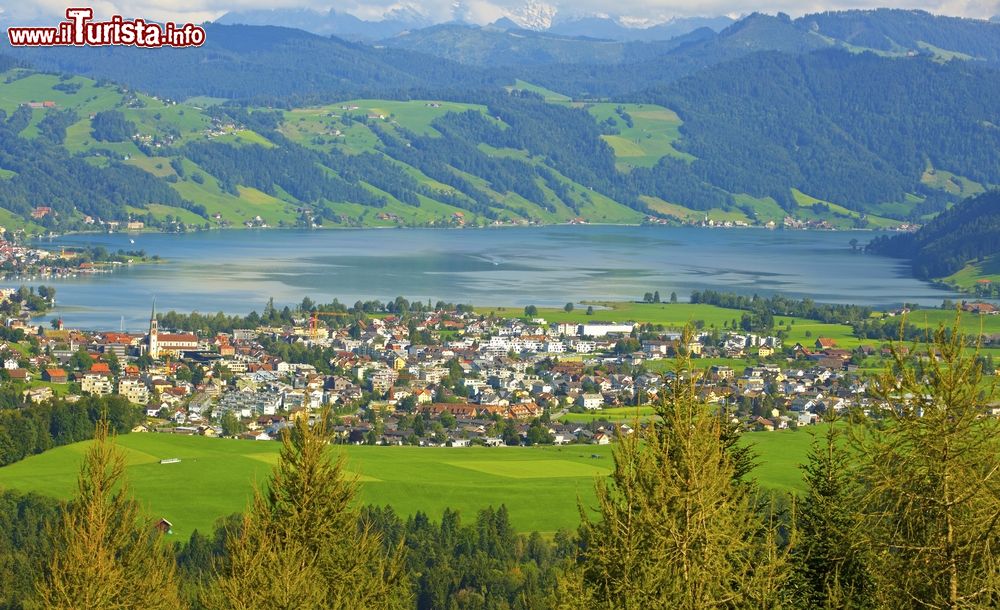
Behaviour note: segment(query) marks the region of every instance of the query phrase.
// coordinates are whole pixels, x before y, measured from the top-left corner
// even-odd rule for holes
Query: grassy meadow
[[[361,502],[392,506],[404,516],[420,510],[437,519],[445,507],[458,508],[467,519],[486,506],[506,504],[515,527],[524,531],[552,532],[558,529],[575,527],[578,521],[577,500],[592,504],[595,477],[608,475],[612,467],[612,446],[573,445],[560,447],[488,448],[345,447],[348,471],[359,478]],[[193,530],[208,531],[218,517],[245,509],[254,482],[265,481],[278,456],[279,443],[135,433],[119,437],[117,442],[127,453],[129,483],[152,517],[171,520],[177,538],[187,538]],[[73,495],[79,464],[88,442],[60,447],[0,469],[0,487],[28,490],[63,498]],[[802,460],[811,438],[808,432],[749,433],[745,438],[757,447],[761,457],[756,475],[763,487],[791,491],[799,487],[798,463]],[[181,463],[159,464],[163,458],[180,458]]]

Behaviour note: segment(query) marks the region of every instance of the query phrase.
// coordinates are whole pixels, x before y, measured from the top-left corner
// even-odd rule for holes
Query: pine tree
[[[563,589],[579,589],[580,580],[593,596],[586,607],[623,609],[656,608],[698,609],[725,606],[775,607],[785,575],[785,559],[774,542],[774,528],[761,518],[746,485],[738,480],[736,458],[727,449],[725,423],[697,399],[697,377],[684,353],[677,360],[669,393],[655,408],[657,417],[638,433],[620,438],[614,449],[614,468],[609,483],[599,479],[596,490],[600,520],[592,520],[587,509],[581,505],[580,552],[578,567],[564,576]],[[689,330],[679,344],[687,345]]]
[[[844,444],[844,433],[835,418],[831,418],[822,439],[817,434],[813,437],[806,463],[802,466],[806,492],[796,516],[798,543],[793,554],[793,561],[798,567],[798,600],[802,608],[824,608],[828,609],[869,607],[871,603],[871,580],[867,571],[866,554],[859,544],[857,501],[860,493],[850,455]]]
[[[1000,599],[1000,420],[988,416],[985,405],[991,403],[995,381],[985,379],[977,362],[978,350],[966,348],[959,317],[951,329],[939,328],[920,357],[913,360],[894,347],[894,365],[881,376],[874,393],[882,406],[880,425],[867,426],[855,440],[862,464],[861,478],[867,489],[863,532],[875,555],[872,562],[879,601],[885,606],[929,608],[994,608]]]
[[[359,512],[353,505],[357,482],[346,479],[343,456],[334,459],[331,454],[332,423],[328,410],[312,426],[302,417],[284,431],[279,459],[266,490],[258,489],[239,526],[227,536],[228,560],[202,598],[205,607],[223,609],[278,608],[296,609],[397,608],[405,607],[410,602],[410,589],[404,573],[400,547],[384,551],[380,537],[364,524],[359,525]]]
[[[53,533],[55,551],[36,588],[39,607],[52,608],[172,609],[180,607],[173,557],[154,525],[142,515],[139,504],[131,494],[125,480],[126,459],[124,453],[115,446],[106,419],[96,425],[95,437],[84,458],[78,478],[77,495],[63,511],[62,522]]]

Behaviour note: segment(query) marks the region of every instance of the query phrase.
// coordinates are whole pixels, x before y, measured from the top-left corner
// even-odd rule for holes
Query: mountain
[[[1000,191],[991,191],[962,202],[941,214],[914,233],[879,239],[872,242],[867,249],[876,253],[911,259],[914,274],[923,279],[942,278],[962,269],[971,262],[979,261],[1000,255]]]
[[[76,76],[48,74],[21,68],[0,57],[0,166],[0,223],[8,229],[73,230],[92,228],[92,220],[120,221],[131,219],[170,229],[210,226],[296,226],[327,225],[372,226],[566,222],[576,218],[605,223],[637,223],[643,220],[645,206],[632,191],[620,188],[613,150],[601,139],[601,131],[589,111],[547,103],[532,95],[483,94],[481,104],[434,101],[348,100],[332,104],[287,110],[214,105],[207,99],[178,103],[155,98],[126,87]],[[32,215],[38,206],[52,210],[40,219]]]
[[[635,91],[649,86],[649,80],[673,79],[701,68],[757,51],[770,50],[799,53],[834,45],[819,35],[799,28],[788,17],[753,14],[717,33],[706,26],[663,41],[645,42],[623,42],[612,40],[564,36],[531,30],[448,24],[408,32],[384,41],[384,45],[440,57],[468,65],[484,67],[527,67],[560,65],[554,69],[544,69],[551,76],[540,79],[546,86],[574,93],[585,91],[597,96]],[[605,82],[585,68],[578,74],[571,66],[590,65],[618,64]],[[525,76],[530,80],[539,80],[532,71]]]
[[[527,30],[441,25],[396,37],[491,67],[479,68],[409,49],[376,47],[279,27],[210,24],[204,47],[141,53],[125,48],[10,49],[19,64],[56,73],[42,75],[1,60],[0,202],[17,217],[49,202],[62,218],[81,223],[81,214],[119,219],[132,213],[163,222],[183,216],[192,223],[245,222],[259,215],[271,224],[301,222],[305,211],[348,224],[438,223],[453,217],[469,222],[561,222],[578,217],[600,222],[638,222],[648,216],[782,222],[785,217],[842,227],[889,227],[896,221],[925,222],[959,199],[1000,184],[1000,72],[991,61],[942,61],[942,53],[866,52],[786,16],[753,14],[717,33],[705,27],[667,42],[622,42],[569,37]],[[116,179],[134,174],[135,191],[115,190]],[[72,189],[86,189],[89,200],[75,203]],[[46,100],[55,102],[55,109],[25,106]]]
[[[805,16],[795,22],[798,26],[821,35],[858,47],[896,53],[915,52],[928,53],[945,58],[975,59],[995,63],[1000,62],[1000,23],[934,15],[920,10],[878,9],[819,13]]]
[[[664,23],[645,27],[629,27],[612,18],[602,17],[587,17],[563,21],[557,21],[548,29],[549,33],[573,37],[584,37],[629,42],[645,42],[670,40],[702,28],[707,28],[716,32],[720,31],[733,24],[733,19],[724,17],[713,17],[677,18]]]
[[[426,90],[464,90],[500,86],[496,78],[446,60],[395,49],[379,49],[330,37],[322,37],[299,30],[281,27],[206,24],[206,44],[197,48],[159,49],[154,53],[142,53],[127,47],[78,48],[68,47],[47,48],[5,47],[5,52],[40,69],[111,80],[145,91],[175,99],[204,96],[232,99],[255,99],[274,104],[287,105],[306,99],[330,99],[367,96],[403,96]]]
[[[544,31],[550,28],[556,15],[558,10],[555,6],[535,0],[529,0],[525,4],[513,10],[507,11],[507,18],[522,28],[537,31]]]
[[[436,26],[428,29],[408,31],[384,42],[388,46],[412,50],[479,67],[524,67],[519,77],[577,97],[594,96],[618,96],[672,81],[706,67],[759,51],[802,53],[824,48],[840,48],[857,53],[868,51],[897,58],[920,53],[940,60],[961,59],[1000,63],[1000,25],[986,21],[934,16],[922,11],[888,10],[852,11],[807,15],[794,21],[785,14],[769,15],[754,13],[726,26],[725,18],[677,20],[645,29],[627,28],[609,18],[594,17],[555,22],[546,32],[525,31],[507,17],[486,28],[466,25]],[[613,70],[594,68],[614,64]]]
[[[492,68],[503,67],[549,66],[555,64],[577,64],[600,65],[645,61],[665,54],[677,46],[678,42],[633,43],[570,37],[512,27],[513,21],[502,20],[487,28],[461,24],[445,24],[408,32],[381,42],[386,46],[436,56],[467,65]]]
[[[582,64],[551,66],[526,66],[517,72],[520,78],[562,92],[575,98],[611,98],[634,97],[644,90],[662,87],[701,70],[757,52],[774,51],[797,54],[838,46],[834,42],[798,27],[786,15],[772,16],[756,13],[743,18],[718,34],[705,27],[665,43],[629,43],[634,60],[609,66],[597,66]]]
[[[215,21],[223,25],[242,25],[275,26],[298,29],[322,36],[334,36],[353,41],[373,41],[394,36],[408,30],[430,26],[429,19],[418,14],[409,13],[400,15],[396,18],[384,19],[377,21],[362,20],[350,14],[337,12],[331,9],[325,12],[301,8],[289,8],[285,9],[260,9],[228,12]]]
[[[635,98],[674,109],[683,121],[678,149],[696,158],[690,169],[701,178],[728,191],[773,197],[788,210],[812,201],[793,196],[792,187],[822,201],[865,213],[886,213],[890,202],[916,201],[917,196],[941,206],[937,192],[930,196],[943,175],[958,174],[967,184],[1000,185],[1000,130],[996,126],[1000,111],[1000,72],[987,66],[962,62],[937,62],[927,57],[885,58],[868,53],[859,55],[831,49],[807,54],[757,53],[711,67],[670,85]]]

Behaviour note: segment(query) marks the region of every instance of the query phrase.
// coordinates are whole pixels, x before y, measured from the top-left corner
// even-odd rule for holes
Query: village
[[[810,344],[785,345],[780,337],[739,331],[658,331],[630,322],[550,323],[539,317],[499,318],[460,309],[350,318],[341,311],[327,319],[314,312],[293,318],[291,324],[266,325],[204,335],[161,331],[154,311],[147,333],[91,332],[18,323],[26,341],[0,344],[5,382],[23,384],[23,397],[31,402],[116,394],[145,409],[146,420],[134,431],[258,440],[275,440],[289,423],[329,406],[337,416],[337,439],[349,444],[443,446],[609,443],[652,414],[650,406],[669,390],[678,351],[691,355],[700,397],[747,431],[767,431],[813,425],[829,413],[871,408],[867,379],[857,363],[889,352],[879,343],[842,350],[833,339],[820,337]]]

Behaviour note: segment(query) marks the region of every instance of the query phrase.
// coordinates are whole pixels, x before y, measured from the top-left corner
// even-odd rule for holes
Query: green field
[[[912,311],[906,318],[907,322],[916,326],[923,328],[935,329],[942,325],[950,328],[954,323],[956,314],[954,310],[927,309]],[[961,317],[960,327],[963,332],[971,336],[978,336],[981,332],[988,335],[993,334],[1000,334],[1000,316],[992,315],[982,315],[963,313]]]
[[[668,328],[680,329],[690,322],[703,321],[704,327],[721,329],[740,320],[745,311],[704,304],[675,303],[604,302],[588,302],[577,305],[571,313],[559,308],[538,308],[537,316],[551,323],[584,323],[600,321],[611,322],[631,322],[663,325]],[[839,347],[851,348],[861,344],[860,340],[854,337],[850,326],[841,324],[827,324],[813,320],[781,316],[775,316],[775,329],[783,329],[788,326],[786,344],[792,345],[796,342],[812,344],[820,336],[833,338]],[[477,307],[476,312],[482,314],[493,314],[503,317],[524,317],[523,308]],[[594,306],[594,315],[586,315],[587,305]],[[666,299],[670,296],[661,292],[661,298]]]
[[[626,170],[632,167],[654,167],[665,155],[689,161],[695,160],[693,156],[678,150],[672,145],[680,139],[679,129],[683,122],[674,111],[657,105],[645,104],[588,103],[584,106],[598,122],[613,121],[619,131],[619,135],[606,135],[601,137],[614,149],[619,169]],[[616,111],[620,106],[633,121],[630,128],[622,117]]]
[[[863,215],[856,211],[848,209],[840,205],[815,198],[796,189],[792,189],[792,197],[800,208],[798,216],[811,220],[828,220],[834,227],[848,229],[854,227],[854,222],[864,217],[872,228],[885,228],[899,225],[898,221],[871,214]],[[818,203],[829,207],[830,213],[826,214],[817,213],[813,209]]]
[[[635,406],[633,407],[615,407],[589,411],[582,413],[567,413],[566,415],[559,417],[559,421],[570,423],[585,423],[602,420],[625,423],[629,424],[637,419],[642,420],[648,419],[655,412],[652,406]]]
[[[422,510],[437,519],[445,507],[457,508],[468,517],[485,506],[505,504],[517,529],[547,532],[574,527],[578,521],[577,499],[591,503],[595,477],[608,475],[613,465],[610,446],[574,445],[561,447],[503,448],[346,447],[349,471],[359,476],[362,502],[392,506],[403,515]],[[118,442],[127,451],[130,483],[153,517],[164,517],[173,522],[175,535],[186,539],[195,528],[207,532],[218,517],[244,510],[254,481],[264,481],[277,458],[279,443],[150,434],[130,434],[119,437]],[[72,495],[79,463],[88,443],[60,447],[0,469],[0,487],[29,490],[64,498]],[[763,487],[785,490],[798,488],[798,465],[810,441],[808,432],[753,433],[747,436],[763,456],[756,474]],[[181,458],[181,463],[159,464],[163,458]]]
[[[925,185],[937,189],[945,191],[953,195],[964,197],[968,197],[983,193],[985,189],[982,185],[969,179],[944,170],[933,168],[929,163],[927,168],[921,177],[921,182]]]
[[[973,290],[979,281],[987,281],[995,283],[1000,283],[1000,256],[990,256],[984,258],[982,261],[970,263],[958,271],[942,280],[944,282],[955,286],[962,290],[969,291]]]

